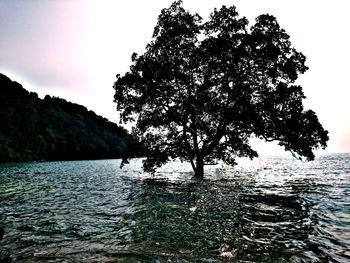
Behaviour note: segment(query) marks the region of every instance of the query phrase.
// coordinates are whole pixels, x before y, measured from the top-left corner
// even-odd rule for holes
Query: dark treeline
[[[25,90],[19,83],[11,81],[7,76],[0,74],[0,162],[13,162],[47,160],[101,159],[102,158],[118,158],[126,155],[127,157],[138,155],[140,150],[139,144],[131,137],[125,129],[96,114],[92,111],[88,111],[84,106],[68,102],[60,98],[47,96],[43,99],[38,98],[38,94]]]

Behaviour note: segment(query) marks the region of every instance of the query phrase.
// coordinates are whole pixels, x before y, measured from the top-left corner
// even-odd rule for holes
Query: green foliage
[[[319,147],[326,147],[328,135],[319,122],[314,112],[303,110],[302,101],[305,97],[300,86],[294,84],[298,76],[306,71],[305,56],[292,47],[288,35],[271,15],[262,15],[257,18],[255,24],[249,28],[247,19],[239,17],[234,6],[215,9],[207,22],[203,22],[199,14],[192,14],[182,8],[181,1],[176,1],[169,8],[162,10],[151,41],[143,55],[133,54],[130,70],[123,76],[118,75],[114,85],[115,93],[114,99],[123,122],[136,121],[135,134],[145,142],[151,152],[144,164],[144,170],[152,172],[173,157],[190,162],[197,176],[203,176],[203,164],[222,160],[228,164],[234,165],[236,156],[257,157],[258,153],[249,146],[249,138],[256,137],[269,141],[277,141],[296,156],[310,160],[314,158],[313,150]]]
[[[126,130],[100,116],[80,105],[74,104],[59,98],[47,96],[42,100],[38,98],[37,94],[28,92],[19,84],[0,74],[0,162],[33,161],[41,160],[84,159],[117,158],[125,155],[132,156],[139,154],[140,148],[138,142],[129,135]]]

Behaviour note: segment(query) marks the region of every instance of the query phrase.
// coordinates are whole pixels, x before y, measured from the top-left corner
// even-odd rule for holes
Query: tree
[[[143,165],[145,171],[154,172],[156,168],[175,158],[190,162],[197,177],[203,177],[204,165],[219,160],[234,166],[236,157],[258,157],[257,152],[250,147],[249,138],[256,137],[268,141],[276,141],[294,156],[308,160],[314,159],[313,150],[320,147],[325,148],[329,133],[324,129],[313,111],[303,109],[302,101],[305,97],[301,87],[295,84],[297,77],[308,69],[305,65],[305,56],[292,47],[288,35],[278,24],[275,17],[267,14],[257,17],[255,24],[249,28],[246,17],[240,18],[234,6],[215,9],[208,21],[204,22],[198,14],[192,14],[182,8],[182,1],[176,1],[168,8],[162,10],[155,27],[152,39],[143,55],[133,54],[130,70],[123,76],[118,74],[114,87],[115,91],[114,100],[120,113],[121,122],[137,122],[133,133],[143,140],[149,153]]]

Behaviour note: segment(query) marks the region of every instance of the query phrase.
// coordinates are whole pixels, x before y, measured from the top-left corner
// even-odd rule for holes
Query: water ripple
[[[174,162],[161,169],[155,177],[140,172],[141,160],[135,160],[123,170],[119,169],[119,160],[38,163],[5,165],[0,167],[0,224],[5,230],[5,236],[0,245],[0,256],[9,255],[17,262],[211,262],[350,262],[350,231],[350,154],[322,156],[312,163],[302,163],[289,158],[279,157],[262,158],[252,162],[241,161],[235,169],[223,166],[209,167],[205,181],[193,180],[189,165]]]

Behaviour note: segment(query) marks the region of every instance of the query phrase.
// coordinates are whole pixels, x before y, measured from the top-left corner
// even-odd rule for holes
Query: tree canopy
[[[222,7],[213,11],[208,20],[204,21],[198,14],[193,14],[182,7],[182,1],[175,1],[170,7],[162,10],[154,29],[153,38],[142,55],[133,54],[130,70],[122,76],[118,74],[114,85],[115,93],[114,98],[122,122],[136,122],[134,133],[145,142],[150,152],[143,165],[145,171],[154,172],[156,168],[175,158],[190,162],[197,177],[202,177],[205,164],[220,160],[234,166],[236,157],[258,157],[257,153],[250,145],[250,138],[255,137],[268,141],[275,141],[298,158],[314,159],[313,149],[325,148],[328,140],[328,133],[319,122],[315,113],[311,110],[304,110],[302,101],[305,97],[301,86],[295,85],[298,75],[306,72],[305,56],[292,47],[289,36],[279,25],[275,17],[267,14],[258,16],[250,28],[246,17],[239,17],[235,7]]]

